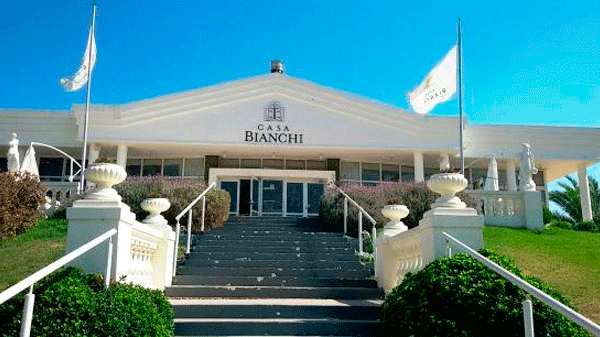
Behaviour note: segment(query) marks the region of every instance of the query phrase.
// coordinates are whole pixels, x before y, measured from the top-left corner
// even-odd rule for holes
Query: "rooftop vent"
[[[284,72],[284,66],[282,61],[280,60],[272,60],[271,63],[271,73],[276,73],[280,74]]]

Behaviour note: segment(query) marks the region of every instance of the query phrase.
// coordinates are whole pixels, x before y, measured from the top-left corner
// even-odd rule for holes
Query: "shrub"
[[[180,179],[170,179],[158,176],[152,177],[129,177],[122,183],[114,187],[122,197],[124,202],[131,207],[132,212],[136,213],[137,220],[143,220],[149,213],[141,209],[140,205],[143,200],[150,197],[156,197],[160,196],[169,199],[171,207],[162,214],[172,226],[176,223],[175,217],[183,210],[201,193],[208,187],[202,182],[198,180]],[[227,220],[229,213],[230,196],[228,192],[218,189],[213,189],[206,194],[205,229],[220,227]],[[202,206],[200,201],[192,208],[193,218],[193,231],[200,231],[202,213]],[[181,225],[186,224],[187,215],[182,218]]]
[[[417,226],[424,213],[430,209],[432,203],[437,199],[438,195],[428,189],[425,183],[405,182],[407,183],[389,183],[371,186],[347,185],[340,187],[373,217],[379,226],[385,225],[389,220],[381,214],[381,210],[385,205],[394,204],[402,204],[407,206],[410,211],[409,215],[403,221],[410,229]],[[321,200],[320,209],[320,217],[324,225],[332,230],[343,231],[343,208],[344,196],[331,188],[326,190]],[[358,210],[349,203],[348,210],[348,235],[357,236],[358,228]],[[471,207],[474,200],[464,192],[457,195]],[[370,230],[372,224],[363,216],[363,230]]]
[[[418,273],[408,273],[403,282],[388,295],[382,307],[381,320],[386,336],[522,336],[524,329],[521,303],[525,298],[524,292],[471,257],[465,254],[457,254],[449,258],[441,259],[430,264]],[[534,320],[536,336],[590,336],[584,331],[559,313],[537,300],[533,300]],[[537,279],[522,274],[512,261],[488,251],[482,251],[487,257],[563,303],[570,305],[567,299]]]
[[[40,215],[39,208],[45,201],[45,189],[37,179],[27,173],[4,172],[0,174],[0,238],[10,237],[23,232],[35,224],[36,218]]]
[[[570,230],[574,229],[574,224],[568,221],[556,219],[549,224],[552,226],[564,229],[568,229]]]
[[[108,289],[104,289],[101,275],[84,274],[80,269],[70,267],[61,269],[37,283],[35,287],[36,299],[31,333],[35,336],[172,336],[174,328],[172,307],[161,291],[148,289],[128,284],[112,283]],[[24,294],[22,293],[0,306],[0,336],[5,337],[19,335]]]
[[[552,222],[554,219],[554,215],[546,205],[545,204],[542,208],[543,214],[543,222],[544,224],[548,224]]]
[[[600,231],[600,227],[596,222],[592,221],[587,221],[575,224],[573,228],[576,230],[580,231],[584,231],[591,232],[595,233]]]

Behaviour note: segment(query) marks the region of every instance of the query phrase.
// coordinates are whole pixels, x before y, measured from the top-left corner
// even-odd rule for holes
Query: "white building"
[[[93,160],[99,155],[113,157],[126,168],[129,175],[161,175],[216,181],[233,195],[232,212],[238,214],[258,213],[293,214],[315,214],[318,210],[317,201],[327,180],[368,184],[411,180],[422,181],[439,170],[439,162],[448,155],[453,169],[459,168],[459,127],[457,117],[420,116],[402,109],[283,74],[274,69],[272,73],[121,105],[91,105],[89,126],[89,159]],[[473,125],[466,123],[464,137],[466,173],[471,188],[479,188],[486,174],[489,158],[494,155],[498,161],[500,190],[515,190],[518,155],[524,142],[531,144],[539,173],[534,177],[538,190],[545,191],[547,183],[577,170],[585,176],[585,169],[599,161],[600,129],[594,128],[517,125]],[[18,133],[22,153],[31,141],[53,145],[77,158],[81,158],[84,105],[74,105],[70,111],[48,111],[0,110],[0,145],[8,143],[12,132]],[[69,161],[47,149],[37,148],[40,174],[44,180],[63,181],[68,177]],[[5,144],[0,148],[5,154],[8,149]]]

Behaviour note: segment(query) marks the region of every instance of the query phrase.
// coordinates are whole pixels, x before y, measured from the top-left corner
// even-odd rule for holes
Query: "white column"
[[[585,163],[578,166],[578,177],[580,189],[580,195],[583,221],[591,221],[592,219],[591,201],[590,196],[589,185],[587,173],[587,164]]]
[[[126,144],[119,144],[117,148],[117,164],[123,167],[124,168],[126,168],[127,154],[128,148]]]
[[[414,176],[415,182],[423,182],[425,181],[424,176],[423,155],[421,152],[414,152]]]
[[[517,190],[516,173],[516,163],[512,160],[508,160],[506,164],[507,189],[507,190],[511,192],[516,192]]]
[[[91,144],[89,149],[88,162],[91,163],[95,162],[95,160],[99,157],[101,149],[100,145],[95,144]]]

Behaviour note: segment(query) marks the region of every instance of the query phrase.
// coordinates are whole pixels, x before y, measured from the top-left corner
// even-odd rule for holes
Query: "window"
[[[129,176],[140,176],[141,172],[141,159],[129,159],[127,160],[126,171],[128,175]]]
[[[286,169],[295,169],[304,170],[306,166],[306,164],[304,160],[286,160]]]
[[[397,165],[387,164],[383,164],[382,167],[382,181],[397,182],[399,181],[399,166]]]
[[[267,169],[271,168],[272,169],[283,169],[284,167],[284,163],[282,159],[263,159],[263,168]]]
[[[63,174],[63,158],[49,158],[43,157],[40,158],[39,171],[40,176],[48,178],[52,181],[61,181]]]
[[[235,159],[223,158],[221,160],[221,167],[224,168],[239,168],[240,163],[239,159]]]
[[[340,180],[345,181],[353,181],[358,182],[360,179],[360,166],[358,162],[348,162],[342,161],[340,164]]]
[[[202,158],[185,158],[184,167],[184,176],[196,176],[203,177],[204,173],[204,159]]]
[[[181,171],[182,159],[165,159],[164,162],[163,172],[164,176],[181,176]]]
[[[403,166],[405,165],[401,166],[401,180],[404,182],[414,181],[414,167],[412,166]]]
[[[365,182],[379,182],[380,180],[380,165],[377,163],[362,163],[362,181]]]
[[[308,160],[307,163],[307,170],[326,170],[327,166],[326,161]]]
[[[161,169],[162,167],[162,159],[144,159],[142,172],[143,176],[150,176],[161,175],[162,173]]]
[[[260,168],[261,166],[261,160],[259,159],[241,159],[241,167],[244,168]]]

